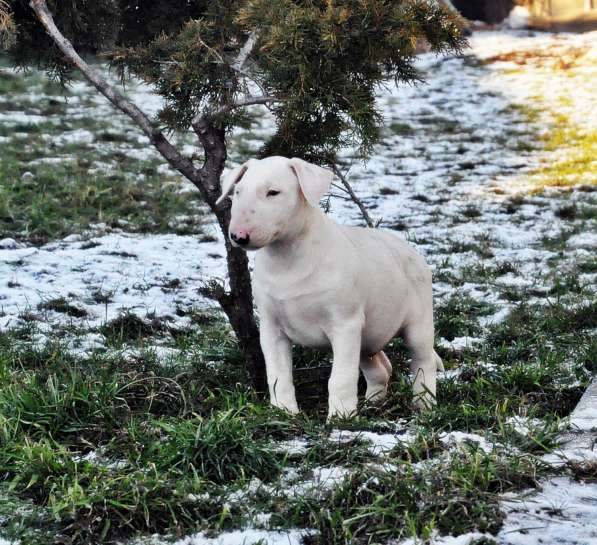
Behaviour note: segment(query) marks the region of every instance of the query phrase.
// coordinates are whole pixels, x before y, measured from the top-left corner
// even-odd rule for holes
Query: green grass
[[[394,134],[403,136],[412,134],[413,130],[411,126],[406,123],[400,122],[392,122],[388,127],[390,131]]]
[[[409,464],[400,464],[394,473],[365,468],[358,470],[328,497],[323,510],[316,501],[300,500],[287,503],[275,518],[275,522],[315,528],[320,532],[316,543],[382,543],[392,539],[402,539],[415,535],[423,539],[431,537],[435,530],[456,535],[476,529],[483,531],[494,532],[499,529],[501,517],[496,500],[497,493],[533,485],[536,471],[532,461],[522,458],[504,461],[472,449],[457,454],[422,473],[417,471]]]
[[[181,351],[178,362],[162,365],[147,350],[132,360],[116,349],[84,359],[70,355],[58,339],[39,349],[30,344],[36,325],[0,335],[0,469],[7,484],[0,492],[10,505],[27,505],[27,510],[8,511],[4,535],[26,539],[35,531],[39,543],[53,543],[56,535],[79,542],[98,539],[108,543],[141,533],[183,533],[243,527],[257,511],[271,512],[273,526],[316,528],[315,544],[366,543],[372,530],[377,540],[479,529],[494,532],[500,527],[499,493],[531,486],[546,469],[535,456],[554,447],[560,419],[567,415],[581,395],[596,355],[596,345],[585,332],[595,327],[595,305],[566,306],[559,303],[546,308],[520,305],[503,324],[491,328],[477,353],[444,354],[447,367],[460,368],[460,377],[439,382],[437,409],[413,415],[404,346],[397,340],[387,348],[396,369],[389,398],[380,406],[364,406],[358,419],[325,424],[325,381],[329,368],[326,355],[313,350],[296,350],[296,381],[304,414],[296,418],[274,410],[251,393],[235,343],[217,316],[198,314],[192,318],[200,325],[176,333],[171,339]],[[372,467],[366,441],[337,444],[327,439],[332,426],[388,432],[388,423],[406,417],[418,435],[414,443],[396,448],[384,458],[396,467],[386,472]],[[341,485],[319,496],[285,496],[284,472],[288,467],[307,478],[315,467],[341,466],[350,469],[350,477]],[[438,335],[475,334],[475,317],[487,311],[470,299],[452,299],[438,309]],[[145,328],[127,316],[102,330],[117,345],[150,346],[161,326]],[[450,451],[439,441],[440,433],[452,430],[475,431],[502,445],[487,455],[472,444]],[[289,457],[274,448],[274,441],[305,437],[311,445],[305,456]],[[520,414],[542,419],[528,435],[521,436],[506,424],[507,417]],[[245,489],[254,480],[262,485],[240,502],[226,500],[233,492]]]
[[[475,252],[476,263],[458,268],[438,267],[435,280],[452,284],[454,294],[436,304],[436,337],[476,336],[482,340],[475,348],[461,351],[437,349],[453,376],[439,382],[437,407],[421,414],[413,410],[407,351],[401,339],[393,340],[386,350],[395,368],[389,395],[380,406],[362,403],[357,418],[326,423],[330,353],[295,347],[295,384],[303,413],[295,418],[274,409],[252,393],[237,344],[219,314],[179,308],[176,314],[190,318],[188,327],[175,326],[169,317],[149,314],[142,319],[129,311],[91,331],[75,322],[86,318],[74,297],[47,299],[34,309],[23,309],[24,325],[0,336],[0,536],[28,543],[115,543],[153,533],[174,536],[247,527],[256,513],[271,513],[271,527],[315,529],[308,542],[321,545],[368,544],[477,530],[496,533],[503,517],[498,504],[499,494],[535,486],[539,477],[553,471],[539,457],[555,447],[561,427],[596,369],[597,345],[591,333],[597,326],[594,296],[579,275],[596,272],[595,259],[588,254],[567,265],[567,238],[589,228],[595,217],[592,193],[579,200],[560,198],[555,213],[563,229],[539,242],[555,254],[543,281],[545,292],[499,286],[500,276],[519,273],[519,264],[491,259],[498,243],[488,235],[469,243],[447,241],[447,253]],[[0,110],[45,114],[47,122],[0,126],[0,136],[12,138],[0,148],[0,233],[38,245],[86,230],[95,222],[134,232],[201,234],[202,212],[192,195],[179,193],[180,181],[157,173],[158,161],[133,159],[126,151],[140,144],[105,120],[64,117],[65,103],[51,97],[31,104],[25,97],[31,88],[53,96],[63,92],[37,74],[0,78],[0,93],[18,98],[0,104]],[[333,428],[390,433],[406,425],[415,438],[380,457],[372,456],[367,441],[358,438],[341,444],[328,439]],[[320,468],[339,467],[349,471],[347,480],[318,494],[288,494],[289,483],[307,480]],[[561,120],[560,127],[544,145],[555,149],[571,142],[580,150],[577,173],[587,173],[594,142]],[[458,430],[482,435],[496,447],[488,454],[469,441],[452,450],[440,441],[443,433]],[[72,355],[66,345],[71,338],[89,333],[102,335],[105,347],[88,356]],[[94,132],[95,144],[75,143],[50,146],[44,136],[82,128]],[[490,287],[501,303],[485,303],[457,292],[466,282]],[[258,133],[232,135],[232,158],[255,151]],[[38,324],[53,311],[69,317],[68,324],[54,328],[42,347]],[[421,122],[446,134],[466,134],[466,128],[444,117],[428,117]],[[504,136],[504,144],[521,153],[532,153],[536,142],[528,135]],[[290,456],[276,448],[277,441],[304,438],[309,446],[305,454]],[[597,476],[594,464],[571,464],[559,470],[594,483]],[[481,320],[511,302],[512,312],[503,323],[486,328]],[[527,434],[519,434],[507,420],[519,415],[538,419]],[[537,122],[538,111],[514,105],[506,113],[528,122]],[[533,196],[516,195],[504,201],[504,211],[512,215]],[[464,207],[454,223],[475,221],[484,210],[474,205]],[[112,304],[115,293],[101,289],[90,294],[93,303]],[[459,184],[475,165],[467,160],[446,183]],[[571,179],[573,165],[559,164],[549,175],[554,179]],[[164,363],[156,356],[156,344],[179,351]],[[395,122],[388,130],[402,136],[414,133],[410,125]],[[35,161],[49,156],[69,159],[55,165]],[[165,290],[177,289],[181,280],[174,279],[161,286]],[[423,193],[412,197],[422,202],[436,201]],[[94,168],[98,163],[111,166],[109,173]],[[385,187],[379,193],[389,196],[397,190]],[[393,227],[404,230],[408,223],[398,222]],[[539,294],[544,303],[528,302]],[[479,135],[467,135],[470,142],[479,141]]]
[[[39,245],[76,233],[82,233],[93,224],[104,223],[109,227],[144,233],[201,234],[204,212],[195,193],[181,192],[181,177],[161,174],[157,170],[162,161],[158,158],[136,159],[131,150],[143,153],[149,144],[139,143],[139,131],[127,126],[116,129],[112,119],[81,115],[79,108],[90,105],[90,98],[49,80],[36,70],[21,74],[2,72],[0,79],[0,99],[0,114],[21,113],[43,116],[42,122],[3,122],[0,126],[0,137],[6,138],[0,147],[0,234]],[[92,143],[59,141],[64,134],[77,129],[89,131],[95,136]],[[31,101],[30,94],[37,93],[41,98]],[[48,159],[60,159],[60,162],[43,162]],[[71,98],[76,98],[75,106],[71,106]],[[78,111],[74,116],[69,107]]]
[[[112,174],[89,173],[89,169],[96,157],[89,150],[71,155],[75,159],[56,164],[27,164],[26,160],[43,156],[42,148],[33,148],[23,153],[22,146],[14,144],[2,146],[0,166],[0,230],[4,235],[38,244],[62,238],[70,234],[83,232],[93,224],[104,223],[111,227],[137,232],[169,232],[181,234],[201,233],[203,213],[194,195],[180,193],[178,184],[165,184],[163,178],[156,171],[153,163],[116,156],[116,161],[122,166]],[[178,216],[194,218],[189,222],[174,222]],[[141,173],[143,177],[126,174],[126,172]]]
[[[559,187],[567,187],[579,185],[592,186],[597,185],[597,178],[594,174],[597,170],[597,131],[584,130],[576,125],[564,114],[554,115],[552,126],[545,136],[540,139],[543,149],[548,152],[558,153],[558,157],[555,161],[550,157],[549,161],[544,165],[528,173],[529,180],[536,186],[535,192],[541,192],[544,188],[552,186]]]
[[[450,341],[456,337],[465,336],[475,336],[481,333],[481,329],[476,320],[479,317],[491,313],[493,307],[486,303],[480,303],[469,297],[463,297],[458,295],[454,295],[437,307],[435,322],[436,333],[438,337],[443,337]]]

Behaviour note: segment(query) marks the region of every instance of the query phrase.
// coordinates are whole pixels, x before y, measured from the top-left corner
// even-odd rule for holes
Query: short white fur
[[[402,335],[411,353],[414,392],[419,406],[428,407],[435,402],[437,368],[442,369],[441,360],[433,348],[434,332],[432,302],[431,273],[423,258],[411,247],[394,234],[380,229],[339,226],[320,210],[318,203],[329,189],[333,176],[330,171],[296,158],[271,157],[261,160],[251,160],[230,172],[222,181],[222,197],[232,194],[230,236],[247,236],[244,249],[256,251],[253,288],[260,319],[260,340],[266,364],[271,403],[293,413],[299,411],[292,376],[291,343],[333,349],[333,363],[329,384],[329,416],[350,416],[356,412],[359,368],[367,381],[366,398],[380,400],[386,395],[392,367],[382,348],[397,334]]]

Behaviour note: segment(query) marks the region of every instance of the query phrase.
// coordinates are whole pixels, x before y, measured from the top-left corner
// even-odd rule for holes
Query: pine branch
[[[84,76],[105,98],[137,124],[168,163],[192,182],[199,190],[203,198],[209,203],[213,198],[205,185],[205,176],[203,172],[195,167],[191,160],[181,154],[167,139],[162,132],[153,123],[147,115],[115,88],[111,86],[99,72],[87,64],[80,56],[69,41],[60,31],[54,23],[53,17],[44,0],[30,0],[30,6],[50,37],[71,64],[79,70]]]
[[[214,109],[197,114],[192,121],[191,125],[200,139],[203,139],[214,119],[219,116],[250,105],[266,105],[271,103],[284,101],[285,99],[272,96],[263,95],[261,96],[248,96],[237,101],[228,103]],[[259,37],[259,30],[253,30],[235,59],[230,65],[232,69],[248,77],[250,77],[244,70],[245,65],[257,42]]]
[[[224,114],[229,113],[233,110],[253,105],[266,105],[275,102],[282,102],[286,99],[272,96],[249,96],[237,101],[227,104],[215,109],[199,114],[193,119],[192,124],[195,131],[208,124],[212,120],[217,117]]]
[[[360,211],[366,223],[370,228],[374,228],[378,227],[381,220],[376,221],[378,222],[373,221],[364,204],[359,198],[354,191],[352,187],[348,181],[346,177],[335,163],[332,163],[331,167],[335,174],[340,180],[346,191],[349,195],[351,200],[356,204]]]
[[[236,71],[242,73],[245,65],[257,42],[259,38],[259,30],[253,30],[245,43],[241,49],[235,61],[231,64],[231,68]]]

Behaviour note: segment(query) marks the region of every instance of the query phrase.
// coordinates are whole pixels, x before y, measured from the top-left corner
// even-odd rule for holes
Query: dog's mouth
[[[239,248],[245,251],[255,251],[263,247],[262,245],[257,245],[251,242],[244,244],[239,244],[230,238],[229,239],[233,247]]]

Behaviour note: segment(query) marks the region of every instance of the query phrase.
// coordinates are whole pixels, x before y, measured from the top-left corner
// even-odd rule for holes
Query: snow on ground
[[[436,270],[450,270],[457,279],[463,270],[479,265],[479,250],[483,255],[483,266],[490,268],[508,263],[513,268],[492,282],[461,281],[457,292],[497,306],[492,314],[482,318],[486,324],[503,320],[511,303],[499,293],[512,287],[538,294],[550,289],[549,271],[554,272],[553,260],[559,254],[542,246],[540,241],[561,235],[562,229],[555,215],[559,200],[550,194],[525,199],[514,214],[506,208],[508,199],[519,190],[518,181],[543,161],[541,152],[520,151],[518,144],[534,138],[537,127],[522,119],[512,103],[531,104],[549,111],[555,91],[563,99],[554,103],[580,113],[575,120],[589,130],[596,127],[593,86],[589,78],[596,66],[588,63],[581,75],[548,71],[544,65],[530,66],[512,75],[502,61],[480,65],[478,61],[523,48],[591,51],[589,45],[597,33],[574,36],[480,33],[471,40],[473,51],[463,58],[443,59],[423,54],[417,64],[427,80],[425,86],[390,86],[380,91],[380,106],[387,123],[385,138],[367,163],[355,161],[353,150],[342,154],[356,190],[383,226],[397,230],[417,247]],[[0,243],[0,278],[8,279],[0,287],[0,330],[17,325],[20,314],[51,298],[63,297],[87,311],[82,323],[92,328],[128,309],[144,318],[149,312],[174,317],[178,306],[207,304],[195,291],[204,280],[225,275],[224,247],[215,227],[211,229],[218,242],[199,242],[196,238],[172,235],[133,235],[122,232],[109,232],[81,240],[72,237],[37,248]],[[114,114],[105,100],[88,92],[84,83],[77,83],[74,90],[81,95],[68,103],[68,116],[88,113],[90,107],[117,132],[126,121]],[[257,147],[262,137],[272,131],[271,119],[264,116],[250,132],[240,131],[231,137],[231,158],[245,160],[235,150],[235,142],[242,141],[244,149]],[[595,246],[594,233],[580,233],[570,238],[561,263]],[[363,223],[353,204],[333,197],[330,213],[344,223]],[[131,86],[132,96],[154,114],[160,104],[145,86]],[[1,123],[39,123],[38,115],[0,111]],[[59,136],[58,144],[76,141],[94,144],[94,133],[79,129]],[[435,292],[438,301],[455,293],[451,282],[436,281]],[[90,293],[99,289],[112,295],[109,305],[94,303]],[[46,326],[73,321],[72,317],[50,312]],[[454,351],[472,345],[475,339],[447,340]],[[156,156],[150,147],[135,148],[123,143],[127,152]],[[166,292],[163,282],[177,277],[183,286]],[[583,199],[573,192],[565,195],[568,203]],[[113,142],[95,143],[112,151]],[[594,282],[595,274],[586,275],[586,283]]]
[[[205,537],[203,534],[198,534],[176,541],[173,545],[247,545],[260,542],[270,545],[299,545],[303,542],[303,538],[310,533],[304,530],[282,531],[271,531],[252,529],[240,530],[224,533],[212,538]]]
[[[567,476],[556,476],[540,482],[540,490],[529,490],[503,497],[501,506],[506,516],[502,527],[497,537],[500,544],[509,545],[534,545],[538,543],[568,545],[597,545],[597,484],[593,481],[574,480]],[[597,422],[597,383],[595,379],[570,417],[569,431],[562,435],[562,445],[553,452],[543,456],[545,462],[556,465],[567,463],[597,463],[597,450],[595,450],[595,434],[589,430],[594,429]],[[593,426],[579,426],[578,422],[586,424],[589,414],[593,419]],[[524,428],[525,424],[518,420],[515,425]]]
[[[170,545],[249,545],[257,543],[264,543],[268,545],[299,545],[303,543],[303,538],[310,533],[305,530],[271,531],[249,528],[249,529],[224,532],[214,537],[209,537],[202,533],[195,534],[173,542]],[[163,540],[157,536],[146,540],[140,540],[132,543],[131,545],[163,545]],[[4,544],[0,540],[0,545]]]
[[[329,467],[313,467],[310,478],[306,479],[301,475],[296,475],[294,470],[290,469],[287,473],[286,477],[282,479],[283,487],[280,492],[287,497],[322,497],[329,491],[338,486],[352,473],[348,468],[337,466]]]
[[[303,438],[294,438],[294,439],[283,441],[278,442],[274,447],[276,451],[285,453],[289,456],[299,456],[304,454],[308,451],[309,445],[309,441]]]
[[[448,349],[454,352],[460,352],[465,349],[472,349],[474,345],[480,343],[484,340],[478,337],[464,336],[459,337],[455,337],[451,342],[444,338],[440,338],[437,344],[443,348]]]
[[[594,483],[576,482],[567,477],[555,477],[543,483],[541,492],[531,491],[513,496],[502,502],[502,507],[506,513],[506,520],[497,537],[499,543],[511,545],[529,545],[537,543],[569,545],[597,545],[597,487]]]
[[[559,238],[564,229],[556,213],[560,206],[583,202],[584,193],[552,190],[515,201],[529,187],[524,176],[545,163],[545,153],[525,147],[559,114],[564,114],[585,131],[597,129],[594,85],[597,63],[594,46],[597,34],[561,35],[517,33],[477,33],[471,41],[472,50],[462,58],[442,59],[423,54],[417,63],[427,79],[424,87],[390,86],[380,91],[380,107],[386,120],[385,138],[367,163],[359,162],[352,149],[341,154],[356,191],[383,227],[395,230],[419,249],[438,273],[449,271],[454,277],[435,281],[435,298],[440,301],[457,293],[494,306],[480,324],[486,325],[504,320],[512,303],[503,293],[509,289],[526,290],[535,297],[543,297],[552,284],[551,276],[562,273],[580,257],[590,257],[597,243],[594,232],[575,233],[560,250],[547,247],[544,241]],[[24,312],[42,313],[37,305],[61,297],[85,312],[81,319],[44,309],[40,341],[56,326],[75,322],[82,327],[95,328],[125,311],[168,318],[174,325],[185,321],[175,311],[207,303],[196,291],[210,277],[224,277],[225,265],[222,237],[211,227],[215,242],[200,242],[197,237],[170,235],[139,235],[97,226],[92,231],[37,248],[6,239],[0,241],[0,330],[18,325]],[[505,527],[498,536],[500,543],[518,545],[559,542],[582,545],[596,544],[597,501],[595,487],[558,477],[544,484],[542,491],[526,498],[524,505],[511,497],[504,504],[508,514]],[[262,538],[268,544],[300,544],[302,531],[284,533],[249,529],[211,537],[199,534],[182,539],[176,545],[248,545]],[[70,118],[92,114],[110,124],[109,130],[117,134],[129,125],[84,84],[77,82],[66,109]],[[39,161],[49,163],[70,160],[68,153],[60,153],[60,147],[76,142],[102,149],[106,156],[91,168],[106,173],[118,167],[109,157],[117,144],[97,141],[93,132],[78,128],[61,135],[47,134],[57,148]],[[342,482],[349,470],[339,467],[317,467],[309,477],[287,474],[285,493],[304,495],[328,490]],[[344,443],[358,438],[369,444],[372,456],[382,456],[402,442],[414,439],[399,428],[392,433],[334,431],[328,439]],[[264,135],[272,131],[271,119],[264,116],[250,132],[239,131],[231,137],[231,166],[247,157],[238,150],[257,149]],[[333,196],[330,214],[344,223],[363,224],[354,204]],[[493,447],[480,435],[450,432],[439,439],[452,448],[472,442],[488,453]],[[5,126],[49,121],[35,112],[0,111],[0,122]],[[119,143],[117,149],[143,160],[157,157],[140,134],[136,143]],[[162,104],[146,87],[132,85],[131,96],[153,115]],[[488,269],[509,265],[491,282],[466,277],[466,271],[481,264]],[[102,335],[90,333],[73,349],[84,353],[102,346]],[[454,537],[436,537],[437,545],[467,545],[479,537],[478,533]],[[479,338],[468,336],[445,341],[445,347],[455,351],[472,348]],[[292,455],[303,455],[309,443],[299,438],[276,447]],[[508,58],[513,51],[540,51],[539,60],[519,64]],[[588,445],[569,443],[564,453],[586,461]],[[514,105],[531,105],[540,109],[538,121],[528,121]],[[518,421],[507,422],[523,434],[534,423]],[[557,62],[572,62],[575,70],[553,71]],[[32,102],[54,96],[40,94],[27,96]],[[595,274],[586,274],[582,281],[595,284]],[[98,302],[97,293],[109,294],[108,300]],[[444,376],[457,376],[457,370],[445,372]],[[190,154],[189,139],[181,138]]]
[[[95,327],[114,318],[125,309],[146,318],[151,312],[160,317],[166,315],[176,320],[176,308],[189,308],[201,300],[196,290],[207,280],[213,277],[221,278],[225,276],[225,260],[221,242],[200,242],[197,237],[170,235],[140,235],[121,232],[86,238],[75,236],[38,248],[32,247],[0,249],[0,275],[5,281],[0,286],[0,329],[5,329],[18,324],[20,314],[31,308],[35,309],[39,303],[63,297],[85,311],[84,326]],[[93,296],[99,292],[110,294],[111,303],[97,302]],[[173,291],[167,287],[177,279],[183,286]],[[55,320],[67,319],[56,312]]]
[[[434,534],[429,540],[428,545],[474,545],[479,540],[484,538],[491,537],[478,532],[473,532],[457,536],[441,536]],[[398,542],[391,542],[390,545],[421,545],[421,540],[416,538],[411,538]]]
[[[397,434],[392,434],[384,433],[382,434],[364,430],[357,431],[341,430],[333,430],[329,436],[329,440],[336,443],[348,443],[357,440],[362,441],[368,445],[368,449],[371,454],[375,456],[387,453],[399,445],[410,445],[416,438],[416,434],[409,430],[405,430],[401,433]]]
[[[525,435],[529,434],[532,429],[542,424],[542,421],[540,419],[524,417],[520,416],[514,416],[506,419],[506,424],[511,426],[517,433],[521,435]]]
[[[490,453],[493,449],[493,445],[488,442],[485,438],[477,434],[457,431],[451,432],[440,434],[440,441],[444,444],[453,448],[457,448],[461,444],[475,445],[486,453]]]

